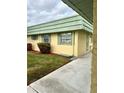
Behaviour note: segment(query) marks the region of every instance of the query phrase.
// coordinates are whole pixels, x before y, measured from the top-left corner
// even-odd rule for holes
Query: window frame
[[[63,33],[59,33],[58,36],[58,44],[61,45],[72,45],[72,40],[73,42],[72,37],[72,32],[61,32]],[[67,34],[70,34],[70,36],[69,38]],[[67,40],[70,40],[70,42],[67,42]],[[65,35],[65,36],[64,37],[64,35]]]
[[[37,40],[38,39],[38,35],[31,35],[31,39],[33,40]]]
[[[49,34],[43,34],[42,37],[43,42],[46,43],[50,43],[51,41],[51,35]],[[45,41],[46,38],[43,37],[48,36],[47,40],[48,38],[48,42]]]

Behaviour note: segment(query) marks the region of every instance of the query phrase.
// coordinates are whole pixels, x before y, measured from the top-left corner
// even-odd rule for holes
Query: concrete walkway
[[[91,53],[88,53],[88,54],[81,57],[69,63],[53,72],[44,77],[29,85],[27,89],[27,93],[90,93],[91,77]]]

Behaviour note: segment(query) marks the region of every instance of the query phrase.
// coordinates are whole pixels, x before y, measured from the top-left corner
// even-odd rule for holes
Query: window
[[[50,43],[50,35],[49,34],[45,34],[44,36],[43,34],[43,41],[46,43]]]
[[[59,35],[59,44],[72,44],[72,33],[62,33],[60,34]]]
[[[33,40],[37,40],[38,38],[38,36],[36,35],[32,35],[31,38]]]

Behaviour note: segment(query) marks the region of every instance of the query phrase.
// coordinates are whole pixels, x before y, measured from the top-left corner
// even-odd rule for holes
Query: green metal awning
[[[74,15],[76,16],[73,16],[65,18],[52,21],[45,23],[40,24],[32,26],[29,26],[27,29],[28,35],[38,34],[53,33],[62,32],[71,31],[78,30],[82,30],[82,29],[91,33],[92,33],[93,29],[92,23],[91,25],[90,22],[89,22],[82,17],[78,15]]]
[[[93,23],[93,0],[61,0],[65,3],[79,14],[84,18],[91,23]]]

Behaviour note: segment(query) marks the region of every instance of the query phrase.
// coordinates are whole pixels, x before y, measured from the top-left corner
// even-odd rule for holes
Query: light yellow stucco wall
[[[26,37],[29,39],[27,39],[27,43],[32,43],[32,46],[33,50],[38,51],[40,51],[37,45],[37,43],[42,42],[42,40],[41,35],[38,35],[38,39],[37,40],[33,40],[32,41],[31,36]]]
[[[78,56],[78,45],[79,47],[78,42],[78,31],[75,31],[74,34],[74,42],[73,45],[74,43],[73,49],[74,47],[73,53],[74,51],[74,56]]]
[[[78,56],[82,55],[87,52],[86,44],[87,40],[90,40],[86,37],[88,37],[88,33],[85,31],[73,31],[72,34],[72,44],[64,45],[60,45],[58,42],[58,33],[52,33],[51,36],[50,45],[51,43],[51,52],[54,53],[67,56]],[[32,43],[33,47],[33,50],[38,51],[39,51],[39,49],[37,45],[37,43],[42,42],[43,42],[41,35],[38,35],[38,39],[36,40],[32,40],[30,35],[29,37],[28,35],[27,39],[27,43]]]
[[[74,40],[73,36],[74,38],[74,33],[72,33],[72,44],[70,45],[62,45],[58,44],[58,34],[51,34],[51,46],[52,50],[50,50],[54,53],[61,54],[62,55],[73,56],[73,38]]]
[[[73,31],[72,34],[72,45],[59,45],[58,42],[58,34],[54,33],[56,34],[51,34],[51,42],[52,52],[55,53],[64,55],[75,56],[79,56],[84,54],[88,51],[90,50],[89,44],[90,45],[89,39],[89,35],[88,32],[80,30],[81,31]],[[88,47],[86,46],[86,42],[89,42]]]
[[[86,51],[86,36],[85,32],[81,31],[79,31],[78,34],[78,55],[81,55],[85,53]]]
[[[74,49],[73,43],[74,37],[73,39],[74,35],[74,32],[72,32],[72,45],[59,45],[58,42],[58,34],[56,33],[52,33],[51,36],[50,45],[51,43],[51,51],[52,53],[61,54],[62,55],[73,56],[73,47]],[[27,39],[27,43],[32,43],[33,49],[33,50],[38,51],[40,51],[37,45],[37,43],[42,42],[43,42],[41,35],[38,35],[38,39],[36,40],[32,40],[30,35],[29,37],[28,35]]]
[[[78,47],[77,45],[78,49],[77,47],[78,54],[76,55],[80,56],[84,54],[90,50],[90,42],[91,44],[90,39],[90,34],[88,32],[84,31],[80,30],[82,31],[78,31]]]

